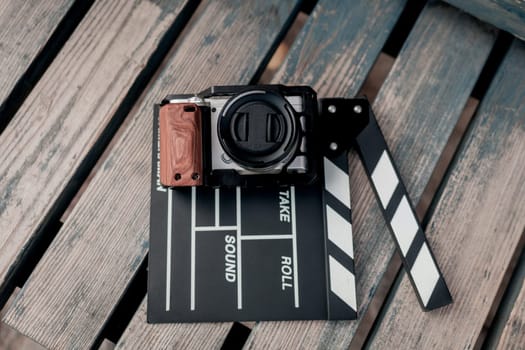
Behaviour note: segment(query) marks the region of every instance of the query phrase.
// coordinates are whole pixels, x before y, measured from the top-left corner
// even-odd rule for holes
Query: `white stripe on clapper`
[[[215,190],[215,227],[219,227],[220,211],[220,190],[221,189],[217,188]]]
[[[334,258],[331,256],[329,256],[330,278],[330,283],[331,289],[337,296],[354,310],[357,310],[357,306],[355,290],[355,277],[342,265]]]
[[[354,275],[333,257],[329,255],[328,263],[330,286],[331,291],[349,306],[352,310],[357,310],[355,279]],[[328,239],[343,251],[349,257],[353,258],[352,224],[343,217],[327,204],[325,204],[325,211]],[[350,210],[350,188],[348,174],[333,163],[330,159],[324,158],[325,176],[325,190],[334,196]]]
[[[294,270],[293,269],[294,276],[294,304],[295,308],[299,308],[299,303],[298,270],[298,264],[297,241],[296,218],[295,193],[295,187],[291,186],[291,202],[292,236],[293,252]]]
[[[399,245],[404,256],[406,256],[411,245],[415,237],[418,230],[418,225],[417,220],[414,215],[407,200],[406,196],[403,196],[391,220],[391,225]]]
[[[349,208],[351,207],[350,202],[349,180],[348,175],[331,161],[325,157],[324,159],[325,179],[325,189],[338,199],[342,203]]]
[[[429,249],[426,243],[424,243],[420,250],[416,259],[411,269],[411,274],[424,305],[427,305],[435,286],[439,279],[439,273],[430,253]]]
[[[237,233],[236,231],[237,239],[237,305],[238,309],[242,309],[242,258],[241,249],[242,245],[241,238],[241,191],[240,187],[236,187],[236,217]]]
[[[168,189],[168,199],[167,222],[167,247],[166,270],[166,311],[170,311],[170,305],[171,283],[171,265],[172,233],[172,189]]]
[[[328,231],[328,238],[337,246],[341,249],[349,256],[353,259],[353,249],[352,232],[352,228],[351,224],[330,207],[326,206],[327,225]]]
[[[196,187],[192,187],[191,190],[191,243],[190,271],[191,275],[190,280],[190,295],[191,293],[190,302],[190,309],[195,311],[195,237],[196,215]]]
[[[398,179],[391,161],[385,149],[371,174],[371,178],[379,197],[384,209],[386,209],[391,198],[399,181]]]

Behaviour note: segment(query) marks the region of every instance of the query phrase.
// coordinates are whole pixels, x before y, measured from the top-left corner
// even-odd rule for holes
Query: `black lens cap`
[[[218,121],[218,133],[221,144],[228,156],[240,165],[250,169],[264,169],[269,168],[278,163],[286,161],[292,157],[298,144],[299,139],[296,119],[292,108],[284,96],[268,91],[258,89],[246,91],[231,98],[221,111]]]

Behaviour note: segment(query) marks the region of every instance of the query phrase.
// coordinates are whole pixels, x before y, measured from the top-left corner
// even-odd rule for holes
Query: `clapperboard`
[[[266,320],[348,320],[357,318],[357,308],[347,154],[335,152],[325,154],[320,182],[310,186],[293,186],[277,188],[222,188],[192,187],[169,189],[160,184],[159,125],[155,115],[153,139],[151,195],[151,223],[148,290],[148,322],[178,322]],[[422,229],[380,129],[368,103],[363,99],[324,99],[321,104],[324,115],[334,114],[335,120],[342,120],[353,103],[354,117],[367,110],[371,119],[350,138],[362,161],[418,299],[424,310],[430,310],[452,303],[452,298]],[[343,125],[339,141],[343,142],[348,125]]]
[[[325,158],[325,169],[328,188],[322,184],[312,186],[272,188],[211,188],[199,187],[168,189],[160,185],[158,170],[160,160],[158,152],[158,124],[155,120],[151,201],[151,224],[148,297],[148,322],[181,322],[249,320],[340,319],[356,319],[356,298],[350,212],[349,180],[346,159],[340,164]]]

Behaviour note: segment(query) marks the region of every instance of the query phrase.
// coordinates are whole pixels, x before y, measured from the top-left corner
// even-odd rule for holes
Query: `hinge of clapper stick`
[[[326,160],[338,161],[340,166],[347,171],[346,156],[347,151],[352,145],[357,150],[371,184],[388,227],[397,247],[410,280],[415,290],[422,308],[426,311],[450,304],[452,300],[451,295],[425,236],[405,187],[369,103],[366,98],[346,99],[337,98],[320,99],[320,110],[322,134],[322,143],[325,156],[325,173],[326,171]],[[355,283],[353,279],[351,288],[355,288]],[[351,238],[351,231],[346,234]],[[330,228],[328,223],[328,233]]]

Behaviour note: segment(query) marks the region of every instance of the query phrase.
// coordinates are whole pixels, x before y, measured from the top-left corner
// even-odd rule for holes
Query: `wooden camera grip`
[[[202,185],[202,118],[201,111],[197,105],[190,103],[174,103],[165,105],[160,108],[159,118],[160,128],[160,180],[162,185],[171,187],[186,186],[197,186]]]

